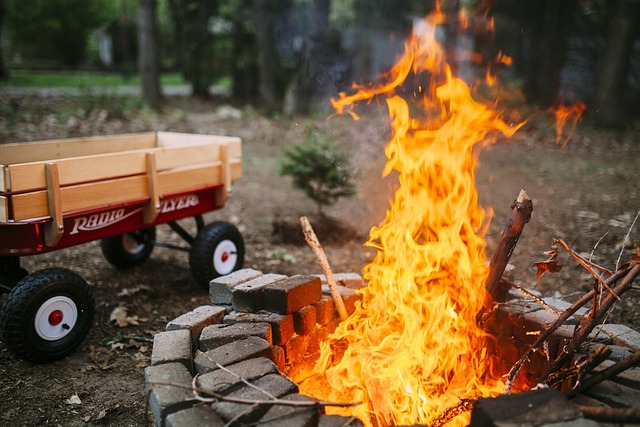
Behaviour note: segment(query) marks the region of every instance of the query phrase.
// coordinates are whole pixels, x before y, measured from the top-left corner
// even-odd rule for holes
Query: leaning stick
[[[305,239],[308,244],[313,250],[320,263],[323,270],[330,289],[331,295],[339,315],[341,321],[347,320],[348,315],[343,300],[338,288],[327,258],[317,237],[310,223],[306,217],[302,216],[300,220]]]
[[[512,216],[505,228],[501,233],[499,244],[491,259],[489,275],[485,284],[486,288],[494,302],[505,302],[508,287],[501,283],[501,278],[514,249],[525,226],[529,222],[533,208],[533,203],[526,191],[521,190],[517,198],[512,205]]]
[[[581,381],[577,387],[564,392],[565,396],[570,399],[600,383],[613,377],[629,368],[640,364],[640,350],[633,353],[629,356],[617,362],[613,365],[592,376],[585,380]]]

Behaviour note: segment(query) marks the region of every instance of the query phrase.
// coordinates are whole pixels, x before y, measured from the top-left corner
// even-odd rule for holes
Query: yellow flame
[[[550,108],[551,113],[553,113],[555,117],[556,145],[558,145],[563,138],[564,128],[568,121],[572,123],[571,124],[568,134],[564,139],[562,146],[565,146],[572,136],[578,121],[586,109],[586,105],[581,101],[578,101],[573,104],[567,106],[561,102],[556,106]]]
[[[428,424],[464,399],[472,399],[501,393],[504,384],[492,374],[486,351],[487,334],[477,326],[476,317],[488,300],[484,284],[488,273],[483,236],[488,225],[483,209],[479,207],[474,178],[478,146],[489,144],[499,135],[511,136],[519,126],[508,126],[497,112],[473,99],[466,84],[452,75],[445,62],[444,51],[434,38],[435,27],[443,17],[438,14],[427,17],[407,41],[404,54],[388,74],[388,82],[375,87],[359,87],[354,95],[341,94],[333,103],[338,113],[353,114],[354,103],[385,95],[394,133],[385,150],[388,161],[384,173],[397,172],[399,184],[383,223],[371,229],[368,245],[377,248],[376,258],[363,271],[368,286],[359,291],[361,298],[354,312],[322,345],[320,357],[311,376],[302,385],[309,393],[333,401],[363,402],[350,412],[369,425],[387,426],[394,425]],[[404,100],[396,90],[410,74],[426,74],[430,82],[419,98]],[[466,425],[468,412],[452,420],[450,425]]]

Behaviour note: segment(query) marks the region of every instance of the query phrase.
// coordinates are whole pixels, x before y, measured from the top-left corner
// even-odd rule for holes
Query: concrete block
[[[266,340],[252,336],[245,339],[224,345],[205,352],[197,351],[194,360],[195,370],[199,375],[219,369],[216,364],[226,366],[253,358],[266,357],[273,360],[273,351],[270,344]]]
[[[312,305],[308,305],[293,313],[294,331],[299,335],[306,335],[312,332],[316,325],[316,308]]]
[[[294,333],[293,316],[290,314],[284,315],[263,311],[256,313],[243,313],[233,312],[227,315],[223,319],[223,323],[228,324],[252,322],[265,322],[271,325],[273,344],[278,345],[284,344]]]
[[[318,427],[363,427],[364,425],[360,420],[356,418],[334,415],[328,415],[322,414],[319,418],[318,423]]]
[[[335,306],[333,299],[329,296],[324,295],[318,302],[312,305],[316,308],[316,322],[321,325],[326,325],[337,317]]]
[[[508,395],[503,395],[492,398],[479,399],[475,404],[471,416],[470,427],[510,426],[541,425],[571,421],[583,418],[581,412],[561,393],[554,389],[543,389]]]
[[[311,276],[296,275],[277,283],[271,284],[262,288],[262,306],[264,310],[281,314],[289,314],[299,310],[304,307],[314,303],[320,299],[322,295],[321,283],[319,277]]]
[[[303,359],[307,351],[309,344],[309,337],[307,336],[293,335],[284,345],[286,360],[286,365],[289,366],[295,365],[295,364]]]
[[[262,427],[316,427],[319,415],[319,410],[316,405],[306,406],[299,406],[277,405],[271,407],[259,421],[258,425]],[[288,401],[307,402],[314,402],[309,397],[298,394],[292,394],[282,397],[282,400]]]
[[[271,328],[270,324],[263,322],[255,323],[218,324],[205,327],[200,335],[199,344],[199,349],[204,352],[226,344],[244,339],[250,336],[255,336],[263,339],[271,344],[273,342]]]
[[[585,391],[584,394],[588,396],[596,399],[612,407],[632,407],[640,410],[640,390],[607,380],[598,384]]]
[[[640,390],[640,367],[631,367],[633,368],[628,368],[611,379],[612,381],[625,386],[638,390]],[[597,367],[593,370],[597,373],[605,369],[610,367],[617,362],[613,360],[607,360],[602,363]]]
[[[227,395],[233,397],[251,400],[267,400],[270,398],[263,393],[259,389],[267,391],[272,395],[278,398],[290,394],[298,392],[297,386],[292,382],[286,378],[278,374],[269,374],[258,379],[252,383],[258,389],[246,385],[240,389]],[[272,405],[267,404],[257,405],[236,403],[227,401],[220,401],[212,404],[213,410],[226,421],[233,419],[240,414],[244,414],[236,420],[242,425],[245,425],[257,422],[269,410]]]
[[[171,414],[166,418],[166,427],[191,427],[195,426],[204,427],[224,427],[226,423],[208,406],[200,405],[191,408],[179,411]]]
[[[606,324],[602,327],[602,331],[611,337],[613,344],[628,347],[635,351],[640,350],[640,333],[625,325],[619,324]]]
[[[337,285],[342,286],[353,289],[359,289],[366,286],[361,275],[357,273],[336,273],[333,275]],[[320,279],[323,284],[327,284],[326,275],[322,274],[315,275],[320,278]]]
[[[253,381],[268,374],[278,374],[278,369],[272,360],[264,357],[260,357],[243,361],[238,363],[227,366],[226,368],[238,375],[243,379],[247,381]],[[223,370],[220,369],[204,374],[198,377],[197,382],[198,387],[221,394],[227,394],[236,389],[238,385],[243,383],[241,379]]]
[[[210,299],[213,304],[220,304],[231,305],[232,299],[232,290],[235,286],[258,277],[262,275],[262,272],[250,268],[246,269],[242,269],[225,276],[221,276],[215,279],[210,282]]]
[[[168,331],[183,329],[190,330],[193,341],[196,343],[202,330],[207,326],[220,323],[226,312],[226,309],[222,307],[208,305],[206,306],[202,306],[182,315],[168,323],[166,329]]]
[[[287,278],[287,276],[278,274],[266,274],[238,285],[233,288],[232,293],[232,298],[231,302],[234,309],[241,312],[256,312],[262,309],[263,302],[262,291],[265,287],[282,281]]]
[[[286,368],[286,359],[285,350],[282,346],[276,345],[273,346],[274,356],[274,361],[279,371],[284,372]]]
[[[150,390],[149,397],[149,407],[154,416],[155,425],[161,427],[165,427],[165,420],[168,415],[174,412],[189,408],[193,405],[192,394],[190,390],[185,388],[168,385],[162,385],[158,383],[167,383],[180,384],[190,386],[192,379],[190,372],[180,363],[169,363],[145,368],[145,376],[146,388]]]
[[[192,345],[191,334],[189,330],[176,330],[161,332],[155,334],[151,359],[151,365],[153,366],[168,363],[181,363],[189,372],[193,372],[192,355]]]

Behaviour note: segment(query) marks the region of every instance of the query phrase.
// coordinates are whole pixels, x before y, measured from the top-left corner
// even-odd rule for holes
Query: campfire
[[[334,413],[356,416],[368,425],[379,426],[422,424],[429,425],[467,425],[471,402],[483,397],[494,396],[512,391],[518,367],[514,367],[510,375],[492,364],[492,338],[483,328],[481,318],[492,310],[493,301],[503,298],[507,287],[500,278],[519,235],[531,214],[531,202],[523,192],[515,204],[514,217],[489,268],[485,252],[486,244],[483,238],[488,227],[490,214],[479,206],[474,176],[479,150],[498,139],[511,137],[524,123],[508,123],[495,106],[475,101],[467,84],[455,76],[445,60],[445,53],[435,36],[438,25],[444,22],[444,15],[437,9],[417,25],[405,45],[404,54],[386,76],[386,81],[378,86],[356,87],[353,95],[342,94],[332,103],[339,114],[349,113],[357,120],[356,103],[385,98],[394,133],[385,150],[388,161],[383,174],[397,173],[399,185],[383,222],[371,230],[368,245],[378,250],[375,259],[364,270],[367,286],[360,291],[361,299],[355,310],[322,345],[319,358],[312,370],[298,375],[306,394],[329,401],[360,403],[354,408],[336,408]],[[559,120],[576,120],[582,112],[559,107],[555,112]],[[554,270],[552,261],[540,264],[541,271]],[[557,369],[569,360],[570,354],[552,365]],[[495,76],[487,72],[487,84],[495,85]],[[411,88],[409,82],[429,82]],[[499,62],[508,63],[503,54]],[[558,128],[558,143],[562,133]]]

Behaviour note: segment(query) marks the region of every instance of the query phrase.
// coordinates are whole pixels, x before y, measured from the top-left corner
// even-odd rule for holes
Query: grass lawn
[[[80,71],[76,72],[55,71],[51,72],[47,71],[11,71],[11,77],[7,80],[0,80],[0,87],[5,88],[11,87],[26,88],[48,88],[71,87],[75,88],[94,87],[137,86],[141,83],[138,75],[134,74],[126,78],[120,73],[112,73]],[[169,73],[161,75],[161,86],[181,85],[188,84],[182,78],[179,73]]]

